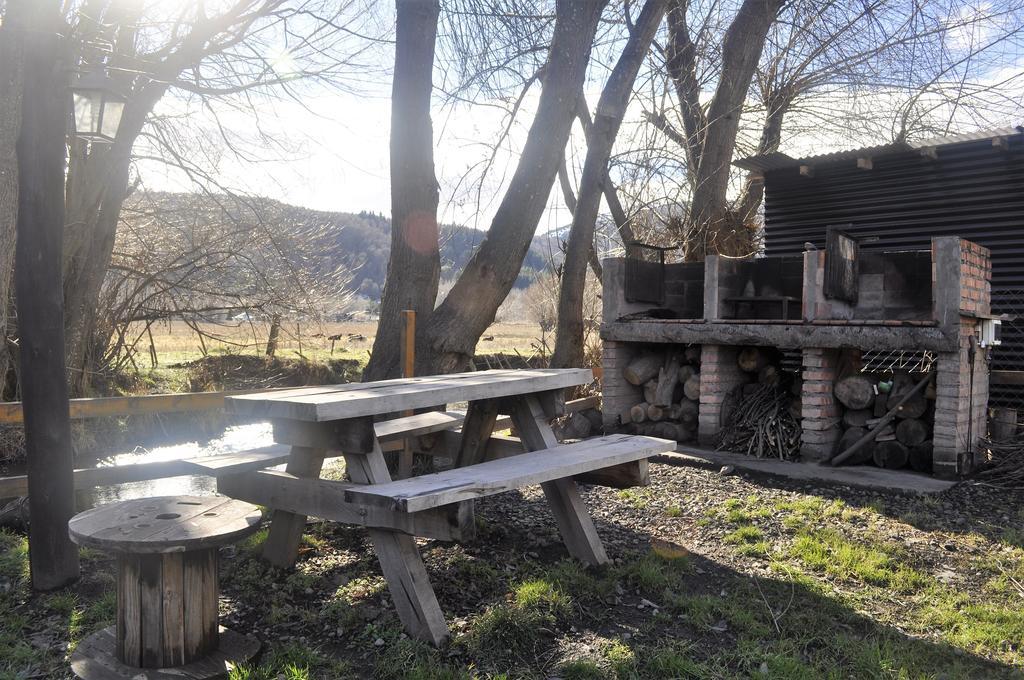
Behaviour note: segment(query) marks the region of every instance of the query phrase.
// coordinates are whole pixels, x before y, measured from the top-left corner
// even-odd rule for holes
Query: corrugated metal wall
[[[874,159],[871,171],[858,169],[854,160],[814,167],[814,177],[802,177],[796,167],[766,171],[765,238],[767,255],[799,254],[808,240],[823,249],[827,224],[852,224],[847,230],[858,236],[878,236],[879,241],[861,246],[866,249],[927,249],[933,236],[957,235],[981,244],[993,250],[993,312],[1024,315],[1024,134],[1009,136],[1007,150],[996,149],[988,139],[938,148],[938,159],[931,160],[914,151]],[[1024,370],[1024,320],[1004,326],[1004,344],[993,353],[993,369]]]

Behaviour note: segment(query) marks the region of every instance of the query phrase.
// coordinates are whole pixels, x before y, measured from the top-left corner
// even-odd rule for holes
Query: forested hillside
[[[342,266],[351,272],[351,289],[372,301],[379,301],[387,270],[390,235],[390,218],[373,212],[348,213],[316,211],[268,199],[236,198],[230,196],[155,192],[140,192],[132,197],[126,205],[122,218],[134,233],[173,222],[177,225],[192,224],[208,227],[211,219],[223,220],[225,232],[238,230],[241,225],[277,234],[287,241],[315,239],[322,259],[315,267],[330,271]],[[459,225],[444,224],[441,237],[442,279],[450,278],[463,268],[484,236],[483,232]],[[543,236],[537,236],[526,258],[516,287],[526,287],[542,269],[559,256],[556,243]]]

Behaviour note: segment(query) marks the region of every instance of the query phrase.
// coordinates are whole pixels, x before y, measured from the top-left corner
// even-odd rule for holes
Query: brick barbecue
[[[926,416],[929,435],[929,467],[935,476],[952,477],[970,472],[976,441],[985,435],[988,394],[988,352],[977,343],[980,326],[991,314],[991,263],[988,249],[956,237],[936,237],[929,250],[861,252],[853,280],[857,293],[848,299],[826,294],[826,251],[810,248],[801,255],[744,259],[709,256],[704,263],[669,263],[664,266],[665,301],[662,307],[626,302],[623,258],[605,259],[603,287],[604,391],[604,424],[607,430],[638,428],[625,414],[644,399],[644,387],[628,381],[622,371],[639,356],[656,351],[674,357],[688,346],[700,362],[688,370],[699,377],[699,410],[694,425],[680,425],[681,438],[693,433],[700,446],[715,446],[722,438],[728,400],[753,379],[737,363],[743,348],[760,348],[788,358],[800,437],[799,454],[804,463],[828,460],[854,438],[857,415],[837,401],[836,379],[864,366],[863,356],[887,352],[928,353],[932,360],[921,375],[931,370]],[[874,380],[906,391],[919,374]],[[879,421],[885,413],[876,407],[869,424]]]

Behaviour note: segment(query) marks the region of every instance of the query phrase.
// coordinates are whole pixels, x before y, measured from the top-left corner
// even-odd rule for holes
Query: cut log
[[[673,356],[669,361],[666,367],[660,369],[655,391],[654,398],[651,402],[654,406],[665,407],[671,406],[674,389],[679,380],[680,364],[678,356]]]
[[[782,373],[780,368],[772,364],[767,364],[758,371],[758,383],[777,386],[781,383]]]
[[[841,437],[837,445],[836,452],[841,453],[848,450],[856,443],[864,437],[868,432],[865,428],[854,427],[846,430]],[[872,459],[873,453],[873,442],[869,442],[857,451],[846,462],[850,464],[861,464],[866,463]]]
[[[643,384],[643,398],[646,403],[654,403],[656,398],[657,380],[649,380]]]
[[[993,413],[990,427],[992,440],[996,442],[1006,442],[1015,438],[1018,431],[1018,424],[1017,409],[1002,407],[993,408]]]
[[[737,363],[740,369],[746,372],[752,373],[756,373],[768,364],[768,360],[764,353],[757,347],[744,347],[739,353],[737,359]]]
[[[913,447],[909,450],[909,466],[914,470],[920,472],[926,472],[930,473],[932,471],[933,445],[931,439],[917,446]]]
[[[696,418],[699,413],[699,404],[696,400],[684,399],[679,404],[683,417],[690,416]]]
[[[633,423],[640,424],[646,422],[647,418],[647,409],[649,405],[646,401],[633,406],[630,410],[630,421]]]
[[[909,447],[919,446],[928,439],[930,435],[928,425],[924,421],[917,419],[905,419],[900,421],[896,428],[896,439],[901,443]]]
[[[693,441],[696,437],[696,429],[682,424],[676,424],[676,433],[675,440],[681,442]]]
[[[690,377],[684,384],[684,394],[686,398],[695,402],[698,402],[700,397],[700,374],[698,373]]]
[[[927,410],[928,405],[928,401],[923,394],[919,393],[914,395],[899,406],[896,410],[896,417],[907,419],[910,418],[914,419],[921,418]],[[901,390],[901,393],[889,395],[887,405],[889,409],[893,409],[906,392]]]
[[[895,428],[890,422],[881,426],[874,437],[875,441],[896,441],[896,436]]]
[[[632,406],[621,411],[619,415],[619,420],[622,425],[628,425],[632,423],[632,414],[631,416]]]
[[[666,439],[675,440],[677,439],[677,427],[675,424],[668,422],[657,422],[651,428],[652,436]]]
[[[889,469],[899,469],[905,467],[907,463],[909,454],[907,447],[896,440],[876,442],[873,451],[873,460],[878,467]]]
[[[596,408],[588,408],[578,412],[589,420],[591,424],[591,431],[592,433],[600,431],[603,426],[603,415],[601,411]]]
[[[872,405],[875,398],[874,383],[869,377],[860,374],[845,377],[835,383],[834,392],[836,398],[847,408],[857,410],[866,408]]]
[[[885,415],[887,408],[888,394],[880,393],[875,396],[872,407],[873,415],[876,418],[880,418]]]
[[[684,356],[687,361],[693,364],[700,364],[702,349],[700,345],[689,345],[684,352]]]
[[[842,422],[845,427],[866,427],[867,421],[871,419],[873,414],[871,410],[865,409],[849,409],[844,412]]]
[[[632,361],[628,364],[623,371],[623,375],[627,381],[634,385],[641,385],[658,375],[658,373],[663,364],[663,357],[659,354],[650,353],[643,354]]]
[[[800,421],[802,418],[803,413],[802,410],[802,400],[798,398],[790,400],[789,407],[789,413],[795,420]]]
[[[647,408],[647,417],[650,422],[659,422],[665,419],[668,415],[665,408],[650,403]]]
[[[682,416],[682,408],[680,404],[676,403],[671,405],[668,410],[668,419],[675,421],[679,421]]]
[[[566,418],[560,429],[562,440],[571,439],[583,439],[589,436],[592,430],[592,426],[591,422],[587,417],[580,413],[574,413]]]
[[[697,373],[697,368],[693,366],[689,365],[682,365],[679,369],[678,379],[680,383],[684,383],[692,376]]]

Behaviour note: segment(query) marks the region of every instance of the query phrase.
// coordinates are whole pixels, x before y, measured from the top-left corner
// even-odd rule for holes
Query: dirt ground
[[[713,468],[654,464],[650,487],[620,491],[590,486],[583,491],[613,564],[588,570],[567,557],[538,487],[477,502],[478,539],[464,545],[422,541],[425,563],[454,636],[440,651],[405,638],[363,530],[322,523],[310,527],[297,568],[285,572],[266,566],[256,555],[264,533],[223,553],[222,623],[263,640],[265,650],[256,665],[235,670],[232,679],[387,678],[451,679],[462,678],[1023,678],[1024,666],[1024,494],[964,483],[938,496],[912,497],[806,484],[743,473],[723,475]],[[23,537],[0,533],[0,678],[64,678],[68,650],[87,633],[113,620],[112,563],[106,556],[86,550],[82,581],[56,594],[32,595],[27,587]]]

